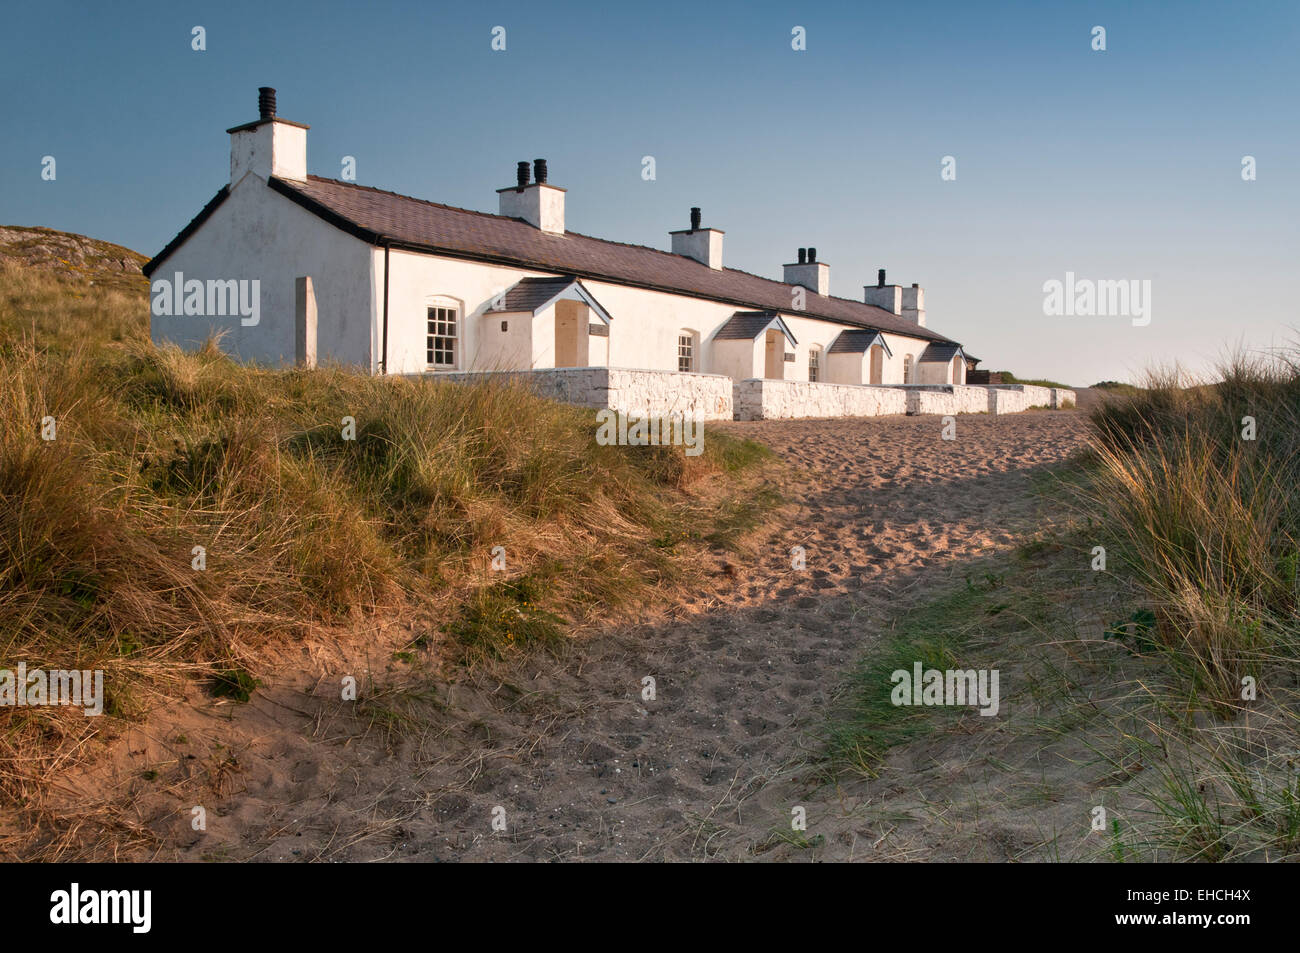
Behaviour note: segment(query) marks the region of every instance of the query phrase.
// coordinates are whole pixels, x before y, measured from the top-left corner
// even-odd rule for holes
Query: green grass
[[[926,669],[971,669],[968,657],[975,643],[987,642],[991,635],[1024,622],[1026,612],[1037,618],[1046,607],[1018,600],[1014,607],[1001,575],[986,572],[967,579],[965,585],[898,617],[894,624],[852,672],[835,714],[824,731],[825,767],[832,777],[845,772],[873,778],[890,750],[954,722],[970,710],[919,706],[896,706],[891,699],[891,673],[900,670],[910,672],[918,661]]]
[[[1003,382],[1007,384],[1017,384],[1037,386],[1050,388],[1071,389],[1070,385],[1062,384],[1058,382],[1044,379],[1025,379],[1017,377],[1009,371],[1000,371],[995,373],[1000,374]]]

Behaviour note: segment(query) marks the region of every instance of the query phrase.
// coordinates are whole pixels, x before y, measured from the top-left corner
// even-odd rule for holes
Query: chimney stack
[[[690,212],[691,227],[687,230],[681,230],[670,232],[673,254],[689,257],[713,269],[722,269],[722,246],[724,233],[720,230],[701,227],[701,211],[699,207],[691,207]]]
[[[885,284],[885,269],[879,269],[877,285],[864,288],[864,303],[880,307],[893,314],[901,316],[921,327],[926,327],[926,314],[924,300],[924,289],[914,282],[910,288]]]
[[[306,163],[307,125],[278,118],[276,114],[276,89],[269,87],[258,87],[258,119],[226,130],[231,135],[231,186],[235,185],[251,172],[265,180],[274,177],[297,181],[305,181],[307,177]]]
[[[529,162],[519,161],[516,167],[516,185],[498,190],[500,215],[515,218],[520,218],[542,231],[553,234],[563,234],[565,230],[565,190],[547,183],[548,172],[546,159],[535,159],[532,164],[533,182],[529,184]]]
[[[886,269],[878,269],[878,280],[876,286],[865,286],[864,291],[864,300],[866,304],[876,306],[896,315],[901,315],[903,307],[903,289],[899,286],[886,284]]]
[[[787,284],[800,286],[823,296],[829,295],[829,265],[817,261],[817,251],[815,247],[798,248],[796,263],[783,265],[783,281]]]
[[[924,290],[917,283],[913,283],[910,288],[902,289],[902,316],[916,323],[920,327],[926,327],[926,315],[924,303]]]

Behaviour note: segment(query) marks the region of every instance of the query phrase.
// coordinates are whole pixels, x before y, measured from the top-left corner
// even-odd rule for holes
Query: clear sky
[[[1300,3],[1200,2],[595,3],[437,3],[355,2],[69,3],[6,3],[0,37],[0,224],[42,225],[108,239],[152,256],[179,231],[229,177],[228,127],[256,118],[257,86],[277,87],[280,116],[310,124],[307,161],[313,174],[339,178],[343,155],[356,156],[358,183],[495,213],[495,189],[512,184],[516,160],[546,157],[552,183],[567,188],[567,226],[575,232],[667,249],[669,230],[686,227],[689,206],[701,205],[705,225],[725,229],[725,264],[777,279],[799,246],[813,245],[831,268],[831,293],[856,299],[882,266],[892,282],[924,286],[930,327],[959,340],[988,367],[1082,384],[1129,377],[1151,363],[1178,360],[1196,369],[1238,342],[1260,347],[1295,339],[1300,197]],[[1043,284],[1068,272],[1081,279],[1151,281],[1151,323],[1139,328],[1125,317],[1045,316]],[[1106,51],[1092,50],[1094,25],[1106,28]],[[506,51],[490,48],[496,25],[506,27]],[[1242,180],[1242,159],[1256,157],[1257,179]],[[195,25],[206,30],[206,51],[191,49]],[[944,156],[955,158],[956,179],[940,178]],[[47,154],[57,162],[54,182],[40,177]],[[806,30],[806,50],[791,49],[795,26]],[[656,179],[641,177],[646,155],[655,157]]]

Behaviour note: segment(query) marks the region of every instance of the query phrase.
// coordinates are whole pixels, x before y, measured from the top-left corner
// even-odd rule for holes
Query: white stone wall
[[[744,420],[858,416],[875,416],[906,413],[906,394],[898,388],[864,386],[802,381],[779,381],[759,378],[736,382],[734,403],[737,419]]]
[[[988,396],[988,412],[992,414],[1000,414],[1017,413],[1025,411],[1029,405],[1028,397],[1021,391],[1013,389],[989,386],[987,390]]]
[[[1060,409],[1065,401],[1069,401],[1072,405],[1077,407],[1077,396],[1074,390],[1063,388],[1051,388],[1051,401],[1050,406],[1054,409]]]
[[[1022,392],[1026,400],[1026,407],[1049,407],[1054,408],[1059,406],[1055,392],[1058,389],[1026,384],[990,385],[996,389]],[[1073,400],[1073,392],[1060,389],[1063,394],[1068,394]]]
[[[990,412],[990,398],[986,387],[974,385],[918,386],[899,387],[906,395],[908,414],[936,414],[985,413]]]
[[[441,373],[437,375],[440,379],[463,381],[499,374],[522,377],[541,396],[580,406],[601,409],[608,408],[628,414],[656,416],[678,415],[697,420],[733,420],[733,395],[731,378],[721,375],[689,374],[665,371],[596,367],[540,369],[524,372],[513,371]]]

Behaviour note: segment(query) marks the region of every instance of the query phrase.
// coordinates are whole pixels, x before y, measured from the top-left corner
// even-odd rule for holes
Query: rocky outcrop
[[[143,290],[148,287],[141,270],[148,258],[123,246],[76,234],[39,227],[0,226],[0,261],[54,272],[64,277],[85,280],[93,284]]]

